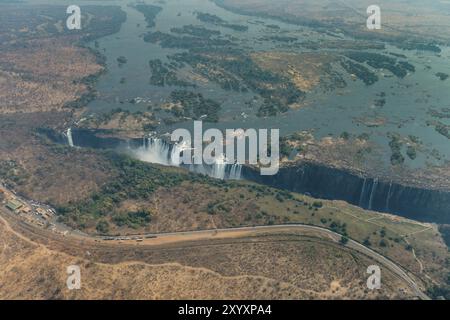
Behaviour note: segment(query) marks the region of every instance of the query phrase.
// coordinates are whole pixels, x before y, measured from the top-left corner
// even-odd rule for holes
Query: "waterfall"
[[[366,181],[367,181],[365,177],[364,180],[360,196],[359,203],[359,207],[363,207],[363,201],[365,193],[366,185]]]
[[[168,166],[182,166],[182,155],[185,150],[192,150],[191,146],[184,142],[180,144],[171,145],[171,144],[162,139],[156,138],[144,138],[142,146],[134,150],[130,148],[129,149],[139,160],[151,163],[155,163]],[[238,164],[230,164],[224,155],[220,156],[213,165],[189,165],[189,170],[193,172],[204,174],[214,178],[224,180],[224,179],[241,180],[242,165]]]
[[[234,164],[232,165],[231,166],[231,167],[228,179],[229,178],[231,180],[239,180],[241,179],[242,165],[240,164]]]
[[[172,151],[170,157],[171,164],[174,166],[180,166],[181,162],[181,155],[183,150],[182,149],[179,145],[174,145],[172,149]]]
[[[188,142],[183,142],[180,144],[176,143],[178,144],[173,145],[172,150],[170,156],[170,161],[173,166],[179,166],[182,164],[182,160],[181,157],[184,151],[191,150],[192,150],[191,146],[186,143]]]
[[[369,201],[369,205],[368,209],[371,210],[372,210],[373,201],[374,195],[376,191],[378,184],[378,178],[375,178],[373,181],[372,188]]]
[[[68,143],[70,147],[74,147],[73,139],[72,134],[72,129],[70,128],[68,128],[66,133],[68,141]]]
[[[386,204],[386,212],[389,212],[389,204],[391,195],[392,181],[390,181],[387,197]]]
[[[223,180],[224,179],[225,179],[226,168],[227,166],[227,161],[226,157],[222,154],[216,161],[214,165],[213,164],[212,172],[211,176],[214,178]]]
[[[134,151],[137,157],[141,160],[146,162],[155,163],[163,165],[170,165],[170,145],[161,139],[147,138],[143,138],[143,146]]]

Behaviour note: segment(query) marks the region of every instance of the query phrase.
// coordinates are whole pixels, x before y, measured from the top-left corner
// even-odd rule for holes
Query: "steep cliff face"
[[[440,223],[450,223],[450,192],[424,189],[414,187],[404,186],[396,182],[379,180],[375,178],[365,178],[344,170],[337,169],[314,163],[303,163],[296,166],[281,168],[278,174],[274,176],[261,176],[258,170],[248,167],[242,168],[242,178],[248,180],[301,193],[305,193],[318,198],[343,200],[366,209],[395,214],[420,221]]]
[[[96,149],[115,149],[120,147],[124,147],[128,145],[135,147],[142,145],[144,139],[131,139],[127,140],[119,138],[106,136],[109,131],[103,130],[74,129],[71,132],[71,133],[74,146],[79,147],[84,147]],[[66,141],[65,142],[67,145],[67,137],[65,137]]]
[[[349,171],[334,168],[311,162],[304,162],[299,164],[287,167],[282,167],[275,176],[261,176],[260,170],[252,167],[244,166],[240,169],[240,178],[275,187],[305,194],[322,199],[343,200],[366,209],[394,214],[420,221],[444,224],[450,224],[450,191],[444,191],[408,186],[392,181],[360,176]],[[137,148],[143,144],[144,139],[135,139],[125,140],[114,138],[99,137],[91,130],[76,130],[72,130],[72,136],[75,146],[105,149],[130,148]],[[58,143],[67,143],[67,137],[50,132],[45,132],[49,138]],[[206,174],[197,168],[187,168],[193,171]],[[231,166],[225,170],[230,175]]]
[[[214,164],[208,165],[185,165],[181,163],[180,159],[183,149],[163,139],[157,138],[142,138],[124,139],[108,136],[108,132],[104,130],[71,129],[59,134],[50,130],[41,131],[49,138],[56,143],[60,143],[75,147],[81,147],[99,149],[111,149],[124,152],[144,162],[155,163],[163,165],[182,167],[194,172],[210,176],[217,179],[236,180],[240,180],[242,165],[223,163],[219,161]]]

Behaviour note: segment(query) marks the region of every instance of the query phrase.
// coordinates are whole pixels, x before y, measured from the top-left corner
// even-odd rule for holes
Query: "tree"
[[[103,221],[99,221],[96,226],[96,230],[101,234],[108,234],[109,232],[109,223],[107,221],[101,220]]]
[[[317,201],[313,202],[313,207],[317,208],[321,208],[323,207],[323,203],[320,201]]]
[[[346,236],[342,236],[340,240],[340,242],[342,245],[346,245],[347,244],[349,240]]]

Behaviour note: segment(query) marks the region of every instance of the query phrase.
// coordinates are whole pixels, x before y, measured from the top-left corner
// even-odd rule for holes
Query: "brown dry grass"
[[[58,149],[54,149],[54,145],[48,144],[35,134],[37,128],[46,126],[59,127],[71,117],[69,113],[25,113],[21,114],[1,115],[0,120],[0,161],[15,161],[26,174],[26,179],[19,185],[15,186],[16,190],[29,197],[41,201],[46,201],[58,204],[84,199],[97,189],[109,179],[114,179],[114,174],[108,161],[98,154],[87,150],[73,150],[69,153]]]
[[[2,52],[0,56],[0,114],[23,112],[29,113],[36,112],[61,111],[65,104],[78,98],[87,91],[86,85],[76,82],[87,76],[101,71],[102,67],[95,62],[95,57],[86,49],[75,46],[67,40],[59,39],[42,39],[29,41],[27,46],[18,50]]]
[[[319,237],[313,237],[290,234],[240,238],[222,241],[193,242],[163,247],[115,245],[109,246],[58,238],[49,234],[33,235],[29,241],[26,229],[21,229],[19,235],[2,220],[0,224],[0,298],[19,299],[305,299],[332,298],[336,299],[355,298],[411,298],[410,293],[403,294],[399,289],[407,290],[405,285],[386,270],[383,274],[384,284],[381,290],[369,292],[365,285],[366,278],[365,269],[374,261]],[[66,287],[66,267],[74,264],[81,266],[82,290],[69,291]],[[45,241],[44,245],[38,239]]]
[[[262,53],[256,53],[252,54],[252,59],[262,68],[289,78],[299,89],[306,92],[310,91],[320,84],[321,81],[327,81],[329,76],[327,72],[328,69],[324,67],[337,59],[330,54],[308,53],[303,53],[299,54],[295,53],[279,52],[264,52]]]
[[[250,0],[246,1],[234,0],[223,0],[224,5],[229,8],[242,10],[247,13],[266,15],[295,22],[315,22],[324,23],[331,30],[341,28],[353,35],[360,36],[365,39],[369,39],[374,36],[374,32],[367,30],[366,23],[367,16],[366,9],[374,3],[369,0],[347,0],[343,1],[325,0],[299,0],[295,1],[287,0],[274,1],[270,0]],[[376,31],[376,35],[388,36],[392,41],[406,35],[412,38],[419,36],[425,39],[430,38],[450,42],[450,25],[448,17],[450,6],[449,1],[426,1],[420,0],[406,1],[398,0],[394,1],[388,0],[381,0],[376,3],[382,9],[382,29]]]

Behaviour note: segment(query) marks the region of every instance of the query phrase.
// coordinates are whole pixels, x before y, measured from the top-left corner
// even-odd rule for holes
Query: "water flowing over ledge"
[[[140,160],[170,166],[181,166],[193,172],[204,174],[219,179],[244,179],[266,185],[310,195],[316,198],[335,200],[342,200],[365,209],[389,213],[420,221],[446,224],[450,224],[450,192],[404,185],[398,182],[372,177],[364,177],[346,170],[333,168],[319,163],[305,161],[288,167],[281,167],[279,173],[273,176],[262,176],[258,168],[234,164],[217,163],[213,165],[179,165],[182,147],[170,144],[163,139],[153,138],[146,138],[125,140],[107,137],[98,137],[95,131],[87,130],[72,129],[61,136],[54,133],[46,133],[50,138],[57,142],[80,147],[86,147],[106,149],[116,149],[128,152]],[[70,143],[69,133],[71,137]]]
[[[204,174],[217,179],[228,180],[241,180],[242,165],[228,163],[223,159],[218,159],[216,163],[211,165],[206,164],[196,165],[186,165],[181,163],[182,152],[189,149],[185,146],[176,144],[172,144],[161,138],[150,137],[146,137],[139,139],[130,139],[126,140],[122,139],[107,137],[100,137],[96,135],[96,131],[88,130],[68,129],[65,134],[64,143],[72,147],[88,147],[98,149],[116,149],[129,154],[139,160],[150,163],[154,163],[166,166],[182,167],[196,173]],[[57,142],[61,142],[61,139],[57,139]]]
[[[242,165],[238,164],[229,164],[223,159],[218,159],[215,164],[211,165],[201,164],[203,165],[186,165],[181,163],[182,152],[191,148],[176,144],[170,144],[163,139],[150,137],[148,138],[143,138],[143,145],[136,149],[130,147],[129,150],[135,157],[144,162],[155,163],[170,166],[184,167],[193,172],[204,174],[217,179],[240,180],[241,178]]]
[[[393,214],[420,221],[446,224],[450,224],[450,192],[403,185],[397,182],[369,177],[363,177],[345,170],[333,168],[317,163],[305,161],[288,167],[282,167],[277,175],[271,177],[261,176],[258,170],[245,166],[242,171],[242,178],[263,184],[292,191],[310,195],[316,198],[335,200],[342,200],[365,209]]]

